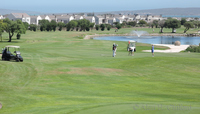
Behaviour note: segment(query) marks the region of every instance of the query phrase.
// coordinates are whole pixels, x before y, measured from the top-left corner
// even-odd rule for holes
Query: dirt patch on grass
[[[0,102],[0,110],[2,108],[2,104]]]
[[[69,42],[74,42],[72,43],[81,42],[79,41],[66,41]]]
[[[68,69],[65,69],[69,71],[61,71],[58,69],[59,70],[50,71],[48,74],[58,75],[61,74],[78,75],[100,75],[104,76],[115,75],[121,76],[119,75],[124,71],[120,69],[104,68],[72,68]]]

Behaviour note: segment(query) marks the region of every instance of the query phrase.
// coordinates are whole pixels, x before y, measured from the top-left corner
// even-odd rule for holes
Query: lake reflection
[[[175,41],[180,41],[182,45],[199,45],[200,41],[200,37],[193,37],[177,36],[172,36],[174,37],[170,36],[142,36],[139,38],[136,36],[107,36],[105,37],[97,37],[93,39],[98,40],[103,40],[118,41],[123,41],[134,40],[141,43],[156,44],[174,44]]]

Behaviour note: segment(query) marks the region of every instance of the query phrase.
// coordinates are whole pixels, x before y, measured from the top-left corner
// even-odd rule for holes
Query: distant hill
[[[3,15],[13,13],[26,13],[30,15],[38,15],[43,14],[39,12],[29,11],[15,10],[4,9],[0,9],[0,15]]]
[[[148,14],[157,15],[170,15],[177,16],[175,15],[182,16],[180,15],[185,16],[200,16],[200,8],[163,8],[161,9],[153,9],[141,10],[125,11],[120,11],[104,12],[95,12],[95,14],[103,14],[107,13],[116,14],[127,14],[125,15],[131,14],[129,15],[137,14],[144,15]],[[38,15],[45,14],[40,12],[28,11],[14,10],[4,9],[0,9],[0,15],[8,14],[13,13],[26,13],[30,15]],[[50,12],[49,14],[51,14]]]
[[[182,15],[186,16],[191,15],[200,16],[200,8],[164,8],[160,9],[155,9],[143,10],[127,11],[119,11],[110,12],[108,13],[119,14],[121,13],[122,14],[137,14],[144,15],[148,14],[157,15],[163,14],[161,15]]]

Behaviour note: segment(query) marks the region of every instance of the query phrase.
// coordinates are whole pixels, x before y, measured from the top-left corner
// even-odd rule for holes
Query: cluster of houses
[[[25,13],[12,13],[10,14],[4,15],[0,15],[0,19],[8,18],[13,21],[19,19],[23,21],[21,22],[26,22],[29,24],[34,24],[38,25],[39,24],[39,20],[41,20],[43,19],[51,21],[52,20],[56,21],[58,24],[58,22],[62,22],[66,24],[72,20],[77,20],[86,19],[90,21],[91,23],[95,23],[97,25],[104,24],[108,24],[113,25],[114,21],[115,22],[123,23],[123,21],[130,22],[130,21],[134,21],[139,22],[140,20],[144,20],[148,23],[153,21],[154,20],[159,20],[168,19],[161,16],[163,15],[141,15],[137,14],[131,15],[120,15],[122,14],[117,15],[111,14],[95,15],[91,16],[71,14],[72,15],[66,14],[58,14],[60,15],[55,14],[49,15],[45,15],[31,16]],[[179,21],[181,19],[180,17]]]

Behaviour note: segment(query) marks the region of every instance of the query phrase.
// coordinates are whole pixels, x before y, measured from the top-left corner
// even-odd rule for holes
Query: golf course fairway
[[[68,32],[64,31],[48,32],[35,32],[27,31],[19,41],[14,36],[11,43],[7,42],[5,32],[3,42],[0,42],[0,47],[4,47],[7,45],[15,45],[20,46],[21,55],[24,60],[23,62],[7,61],[0,61],[0,102],[2,106],[0,113],[5,114],[24,114],[28,113],[33,114],[63,114],[67,113],[72,114],[131,114],[137,113],[148,114],[162,113],[167,114],[173,113],[184,114],[196,114],[200,113],[200,54],[183,52],[177,53],[156,53],[153,58],[150,53],[141,51],[151,49],[151,45],[136,43],[137,52],[134,53],[134,56],[129,56],[126,50],[127,42],[94,40],[83,40],[84,34],[93,34],[93,32],[89,33],[85,32]],[[112,57],[112,47],[113,43],[118,44],[116,57]],[[168,49],[165,47],[155,47],[155,49]]]

